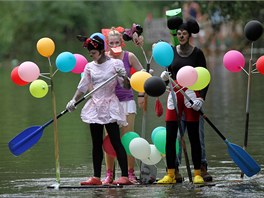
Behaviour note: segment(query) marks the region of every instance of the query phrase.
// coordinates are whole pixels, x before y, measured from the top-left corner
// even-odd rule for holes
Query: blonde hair
[[[122,34],[115,29],[115,27],[112,27],[108,34],[108,37],[113,36],[119,36],[120,40],[122,40]]]

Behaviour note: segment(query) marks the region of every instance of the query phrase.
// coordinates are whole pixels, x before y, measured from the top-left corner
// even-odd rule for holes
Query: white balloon
[[[150,144],[151,151],[150,155],[145,159],[140,160],[145,164],[150,165],[154,165],[158,163],[162,158],[161,154],[153,144]]]
[[[150,155],[151,151],[150,145],[144,138],[138,137],[136,138],[135,138],[131,141],[129,145],[129,149],[133,157],[134,157],[141,160],[146,158]]]

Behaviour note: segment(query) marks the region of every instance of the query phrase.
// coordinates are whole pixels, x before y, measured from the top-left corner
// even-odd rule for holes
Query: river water
[[[12,83],[10,79],[10,67],[1,65],[0,70],[0,100],[1,108],[0,131],[0,197],[123,197],[254,197],[263,197],[264,189],[263,171],[250,178],[240,179],[240,170],[232,161],[227,151],[227,146],[209,125],[205,122],[205,133],[207,157],[209,164],[209,172],[213,177],[215,185],[198,188],[189,183],[184,160],[179,168],[185,180],[182,184],[158,186],[131,186],[126,188],[112,189],[76,189],[60,190],[50,189],[46,187],[56,183],[54,151],[53,125],[48,126],[44,131],[42,136],[36,145],[18,157],[14,157],[10,152],[7,146],[8,142],[19,133],[28,127],[36,125],[42,125],[52,118],[51,97],[50,93],[42,99],[33,98],[28,91],[28,86],[20,87]],[[223,53],[207,56],[208,65],[211,75],[211,82],[204,109],[206,115],[223,134],[227,137],[230,142],[243,146],[244,136],[247,87],[247,76],[245,72],[233,73],[226,70],[222,63]],[[80,105],[75,112],[67,114],[58,120],[58,124],[60,156],[60,173],[61,185],[71,185],[78,186],[81,181],[92,175],[91,142],[88,127],[81,121],[79,116],[82,105]],[[247,152],[263,167],[264,159],[263,155],[264,149],[263,145],[264,129],[263,114],[264,110],[263,103],[263,92],[264,76],[257,74],[253,74],[252,79],[250,109],[249,134]],[[80,77],[75,74],[58,72],[55,77],[54,85],[56,96],[58,113],[64,109],[66,104],[72,96]],[[151,142],[151,131],[158,126],[164,126],[164,115],[158,118],[154,112],[155,98],[149,98],[147,117],[147,132],[146,139]],[[135,132],[141,133],[142,113],[139,109],[136,123]],[[165,173],[165,164],[163,160],[156,165],[158,169],[158,177],[162,177]],[[153,64],[155,74],[159,75],[163,68]],[[48,69],[45,62],[41,69],[44,73]],[[165,109],[165,95],[160,98]],[[136,169],[137,176],[139,174],[139,160]],[[186,138],[188,152],[190,151],[188,139]],[[254,54],[255,61],[260,55]],[[121,171],[117,166],[117,176]],[[105,166],[102,170],[104,175]]]

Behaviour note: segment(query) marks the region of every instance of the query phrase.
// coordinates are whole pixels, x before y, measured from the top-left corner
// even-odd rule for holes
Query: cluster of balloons
[[[45,96],[48,92],[48,84],[44,80],[38,79],[41,74],[38,65],[30,61],[26,61],[21,64],[13,69],[11,73],[11,80],[16,84],[20,86],[24,86],[30,83],[29,90],[32,96],[37,98],[41,98]],[[89,62],[83,55],[79,54],[73,54],[70,52],[62,52],[57,56],[56,61],[56,66],[59,71],[64,72],[71,72],[76,74],[80,74],[84,71],[85,65]],[[50,58],[53,54],[55,50],[55,44],[52,39],[45,37],[40,39],[37,43],[36,47],[39,54],[45,57]]]
[[[245,58],[242,53],[236,50],[231,50],[227,52],[226,52],[223,58],[223,63],[226,69],[230,71],[231,72],[239,72],[244,68],[245,64]],[[245,37],[250,41],[254,41],[258,40],[261,36],[263,32],[263,28],[262,24],[258,21],[257,20],[254,20],[250,21],[245,25],[244,30]],[[262,57],[259,57],[256,63],[256,69],[257,69],[259,73],[264,74],[264,56],[260,56]]]
[[[155,128],[152,132],[151,137],[153,144],[149,144],[148,141],[143,138],[142,138],[135,132],[129,132],[123,135],[121,139],[122,144],[124,147],[126,151],[127,155],[129,155],[135,157],[135,158],[140,160],[144,163],[148,165],[154,165],[158,163],[162,158],[162,156],[166,155],[166,128],[162,126],[160,126]],[[109,136],[108,135],[104,137],[103,144],[103,148],[106,153],[113,157],[116,157],[116,153],[111,144]],[[179,141],[177,140],[175,145],[176,153],[179,154]]]
[[[209,83],[211,79],[210,73],[206,68],[202,67],[194,67],[186,65],[179,70],[176,77],[178,84],[182,86],[196,91],[205,88]],[[166,85],[164,81],[160,77],[154,76],[144,71],[138,71],[132,75],[130,80],[131,86],[135,91],[142,92],[146,92],[150,96],[154,97],[158,97],[162,95],[166,90]],[[153,58],[160,66],[164,67],[168,67],[172,63],[174,56],[173,48],[166,42],[158,42],[153,48]]]
[[[135,157],[135,158],[140,160],[144,163],[149,165],[153,165],[158,163],[161,159],[162,158],[161,154],[153,144],[149,144],[148,141],[143,138],[142,138],[135,132],[128,132],[122,136],[121,141],[126,151],[127,155],[129,155]],[[104,138],[103,144],[103,148],[105,152],[113,157],[116,157],[116,154],[112,146],[109,138],[108,135]]]

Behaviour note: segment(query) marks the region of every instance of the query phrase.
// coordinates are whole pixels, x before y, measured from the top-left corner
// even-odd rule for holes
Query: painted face
[[[108,39],[108,46],[110,47],[111,53],[115,56],[117,56],[121,54],[122,50],[121,44],[121,40],[119,35],[112,35],[114,36],[109,36]]]
[[[178,30],[177,33],[177,37],[179,41],[179,42],[181,45],[187,43],[189,40],[189,34],[187,30]]]
[[[91,50],[88,52],[90,56],[93,60],[94,61],[98,61],[101,57],[102,54],[97,50]]]

